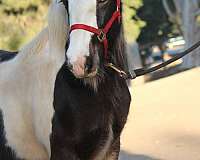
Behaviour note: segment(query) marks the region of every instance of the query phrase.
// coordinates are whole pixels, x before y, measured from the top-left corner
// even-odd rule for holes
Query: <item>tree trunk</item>
[[[197,13],[199,13],[200,9],[198,6],[198,0],[173,0],[176,10],[175,12],[171,11],[170,13],[169,7],[166,5],[168,4],[167,1],[169,0],[163,0],[163,3],[169,15],[173,16],[175,17],[171,17],[172,21],[176,19],[176,23],[181,26],[181,29],[184,37],[186,41],[186,48],[190,47],[192,45],[197,42],[200,38],[200,27],[197,21]],[[198,66],[200,65],[200,49],[197,49],[191,54],[183,58],[183,62],[182,67],[185,68],[189,68],[193,67]],[[172,12],[175,13],[177,14],[175,15],[173,15]]]
[[[183,10],[182,15],[184,31],[184,35],[186,42],[186,48],[190,47],[192,45],[197,42],[200,38],[200,29],[197,23],[196,18],[196,13],[199,9],[196,0],[192,0],[188,1],[189,0],[183,0],[184,7]],[[197,49],[191,54],[183,58],[183,62],[182,67],[185,68],[189,68],[193,67],[198,66],[200,65],[200,57],[199,55],[200,49]]]

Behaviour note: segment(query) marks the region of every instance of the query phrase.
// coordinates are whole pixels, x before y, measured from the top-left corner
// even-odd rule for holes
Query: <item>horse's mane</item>
[[[54,54],[55,57],[56,55],[55,51],[59,52],[58,51],[58,50],[64,52],[67,36],[68,29],[67,28],[67,13],[65,8],[63,4],[58,2],[56,1],[58,0],[53,0],[53,1],[49,9],[48,20],[48,26],[43,29],[34,39],[20,49],[19,54],[17,57],[17,60],[23,59],[24,60],[31,58],[34,56],[47,53],[48,54]]]
[[[46,47],[48,40],[49,38],[48,29],[47,27],[41,31],[36,37],[27,44],[20,49],[19,52],[18,56],[17,57],[16,56],[17,60],[22,59],[24,60],[29,57],[31,58],[34,55],[38,54],[42,54],[43,49]]]
[[[128,67],[127,54],[126,45],[127,45],[125,40],[123,26],[122,24],[120,31],[120,33],[116,40],[116,45],[114,45],[113,52],[112,62],[116,65],[121,69],[125,71],[128,71]]]
[[[64,48],[65,50],[65,47],[68,35],[67,37],[67,34],[69,29],[67,11],[64,6],[63,3],[60,2],[60,0],[53,0],[53,1],[50,7],[49,11],[48,20],[49,38],[50,47],[54,46],[52,49],[53,52],[55,49],[59,49],[59,50]]]

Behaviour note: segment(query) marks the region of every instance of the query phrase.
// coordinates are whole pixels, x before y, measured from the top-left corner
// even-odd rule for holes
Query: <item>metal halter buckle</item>
[[[112,69],[118,73],[120,77],[125,78],[126,80],[127,76],[127,73],[124,71],[119,69],[111,63],[107,63],[109,64],[106,64],[106,66]]]
[[[100,42],[103,42],[105,40],[106,36],[106,35],[103,30],[100,30],[100,32],[98,36],[97,37]]]

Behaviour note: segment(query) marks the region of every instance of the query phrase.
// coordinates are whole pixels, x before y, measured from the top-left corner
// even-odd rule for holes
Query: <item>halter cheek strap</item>
[[[84,30],[95,34],[97,37],[100,43],[103,43],[104,47],[104,55],[105,59],[108,59],[108,43],[107,34],[111,28],[114,22],[118,19],[119,23],[121,20],[121,2],[120,0],[116,0],[117,2],[117,8],[115,12],[113,14],[111,18],[107,23],[103,29],[101,29],[90,26],[83,24],[75,24],[71,26],[70,33],[75,30]]]

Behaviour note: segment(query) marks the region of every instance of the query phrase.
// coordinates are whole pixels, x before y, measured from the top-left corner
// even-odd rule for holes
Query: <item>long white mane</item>
[[[33,160],[49,160],[50,151],[49,136],[51,132],[51,121],[53,114],[53,96],[54,84],[58,70],[64,62],[65,58],[65,46],[67,38],[68,29],[67,18],[68,17],[64,5],[57,0],[53,0],[49,10],[48,26],[41,31],[33,40],[22,48],[14,59],[0,64],[0,110],[3,114],[5,133],[7,145],[13,149],[19,158]]]
[[[20,59],[23,57],[27,58],[28,57],[35,57],[35,54],[47,53],[45,52],[43,52],[48,43],[49,45],[49,50],[48,54],[56,50],[63,50],[65,46],[68,30],[67,14],[66,10],[62,4],[62,3],[59,2],[59,0],[53,0],[52,4],[50,6],[48,16],[48,26],[41,31],[33,40],[23,47],[20,51]],[[55,52],[54,55],[52,56],[55,56]]]

